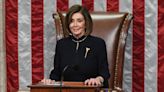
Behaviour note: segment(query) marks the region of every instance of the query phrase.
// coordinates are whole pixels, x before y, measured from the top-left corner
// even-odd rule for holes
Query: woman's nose
[[[76,21],[72,24],[75,26],[77,26],[77,22]]]

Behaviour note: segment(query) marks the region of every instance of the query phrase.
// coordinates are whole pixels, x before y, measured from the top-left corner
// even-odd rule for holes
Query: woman
[[[54,63],[54,68],[51,72],[50,77],[50,79],[44,79],[40,82],[49,83],[53,82],[52,80],[58,81],[61,80],[62,76],[64,76],[64,81],[83,81],[87,85],[104,85],[104,87],[108,87],[108,79],[110,75],[108,69],[107,57],[105,41],[100,38],[96,37],[90,35],[92,31],[92,27],[93,25],[91,17],[87,9],[86,8],[79,5],[73,5],[69,10],[67,14],[65,19],[65,23],[67,30],[70,35],[71,36],[62,39],[57,42]]]

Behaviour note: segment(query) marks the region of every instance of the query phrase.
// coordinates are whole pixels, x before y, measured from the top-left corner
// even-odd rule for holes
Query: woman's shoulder
[[[66,37],[62,38],[58,40],[57,41],[58,44],[62,44],[69,41],[69,37]]]
[[[105,42],[104,39],[101,38],[96,36],[90,35],[89,34],[89,38],[94,42],[100,43],[104,43]]]
[[[102,38],[95,36],[89,36],[90,40],[90,42],[94,48],[96,48],[98,50],[101,48],[105,48],[106,47],[106,43],[105,42]]]

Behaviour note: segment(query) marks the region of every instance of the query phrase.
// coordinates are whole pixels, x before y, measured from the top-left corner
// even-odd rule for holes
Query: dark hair
[[[87,35],[91,34],[93,25],[92,19],[88,10],[84,7],[80,5],[73,5],[69,10],[66,15],[65,21],[65,25],[68,32],[68,33],[72,33],[70,31],[69,24],[71,23],[72,17],[73,14],[79,12],[83,15],[85,20],[86,29],[85,32],[86,30],[85,35]]]

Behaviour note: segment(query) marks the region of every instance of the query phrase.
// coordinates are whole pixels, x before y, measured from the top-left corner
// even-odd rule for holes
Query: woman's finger
[[[88,85],[89,79],[85,80],[84,84],[87,85]]]

